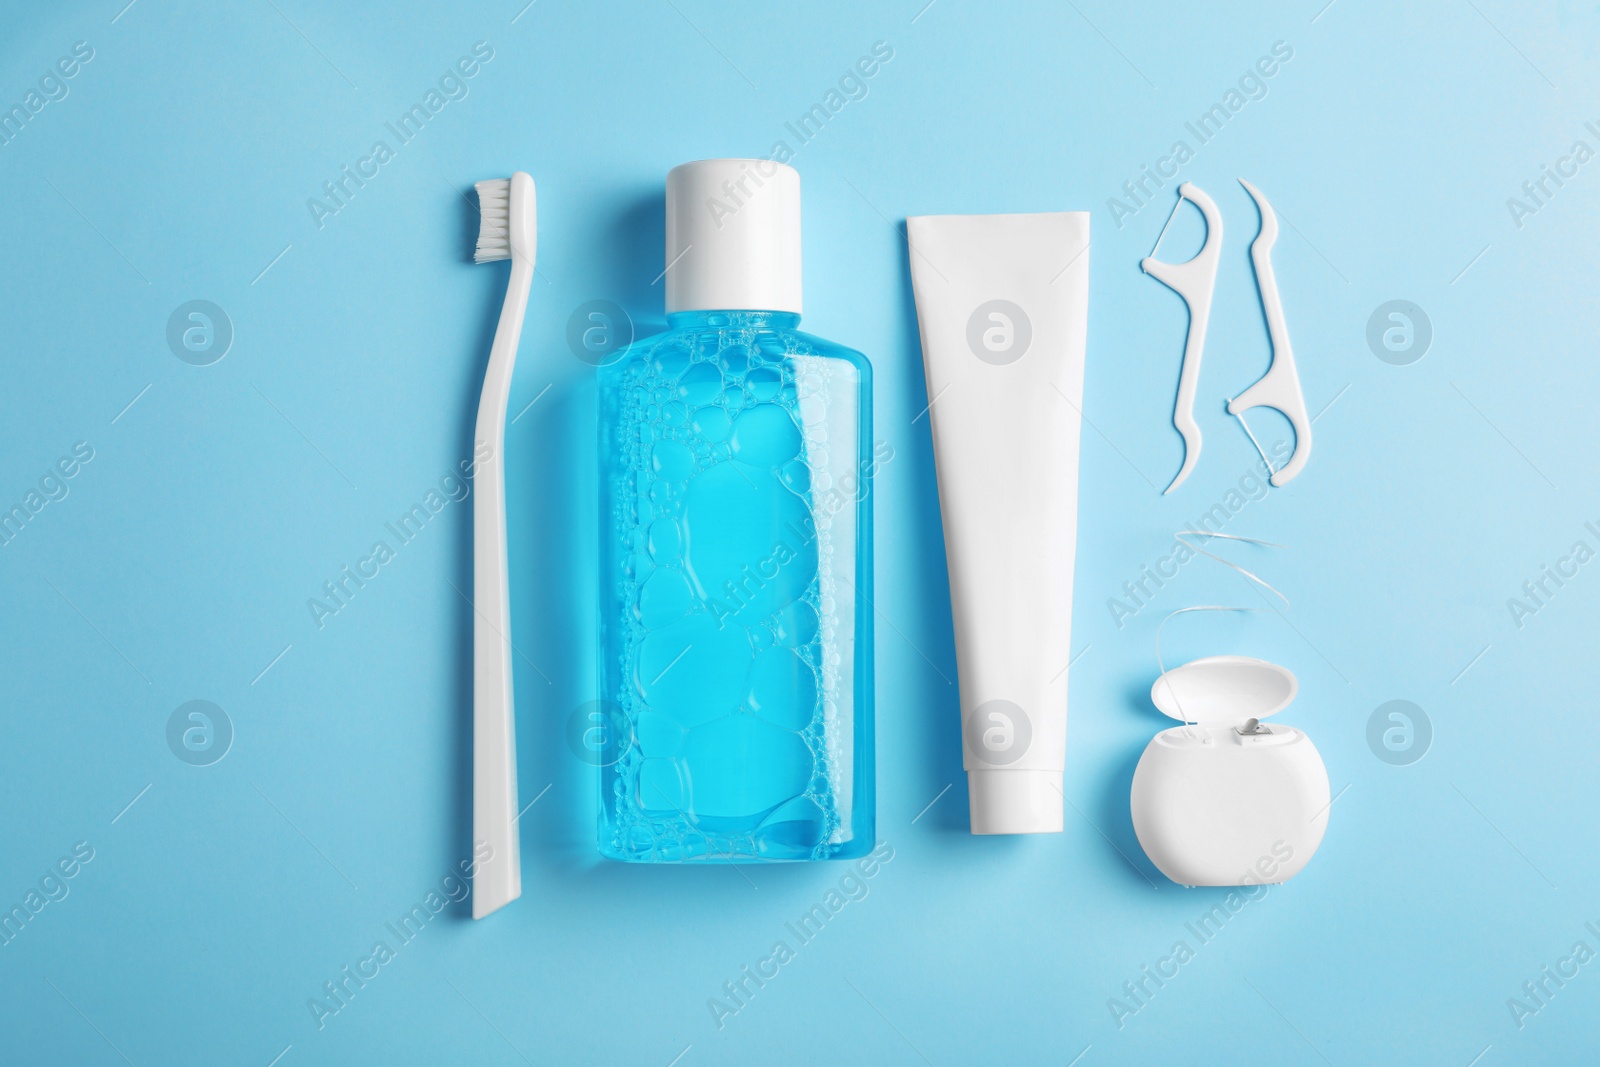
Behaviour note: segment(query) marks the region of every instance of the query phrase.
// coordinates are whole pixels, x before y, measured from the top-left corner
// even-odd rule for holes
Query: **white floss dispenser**
[[[1309,738],[1298,729],[1259,721],[1288,707],[1298,693],[1298,681],[1288,669],[1262,660],[1239,656],[1215,656],[1199,659],[1163,673],[1152,686],[1151,700],[1162,713],[1185,724],[1162,731],[1147,746],[1134,773],[1131,799],[1132,819],[1139,842],[1155,866],[1174,882],[1192,887],[1283,883],[1298,873],[1316,852],[1325,832],[1330,804],[1329,780],[1323,760]]]

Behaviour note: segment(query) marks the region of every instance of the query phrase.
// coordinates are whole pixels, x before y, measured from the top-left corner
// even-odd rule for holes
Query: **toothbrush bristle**
[[[509,218],[510,179],[493,179],[476,183],[480,212],[480,226],[474,258],[478,264],[511,258]]]

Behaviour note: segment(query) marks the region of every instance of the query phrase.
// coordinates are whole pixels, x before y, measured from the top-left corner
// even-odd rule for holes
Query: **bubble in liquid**
[[[801,796],[784,803],[766,817],[761,824],[761,844],[777,850],[798,847],[813,847],[822,843],[827,832],[826,816],[811,798]]]
[[[781,373],[774,367],[757,367],[749,371],[745,378],[745,384],[757,401],[768,402],[775,400],[781,391],[782,381]]]
[[[784,465],[780,473],[780,478],[785,486],[797,494],[803,496],[809,491],[811,482],[811,471],[801,460],[794,460]]]
[[[681,442],[672,440],[662,440],[656,442],[652,449],[652,469],[661,478],[667,481],[686,481],[692,473],[694,468],[694,458],[688,447]]]
[[[692,428],[708,442],[720,442],[726,440],[732,428],[732,420],[726,411],[719,407],[705,407],[697,411],[693,417]]]
[[[667,758],[647,758],[640,761],[638,798],[640,806],[647,811],[665,814],[675,814],[688,809],[689,801],[676,760]]]
[[[682,374],[678,383],[678,395],[692,406],[705,405],[715,400],[723,391],[723,379],[721,371],[712,363],[697,363]]]
[[[635,665],[635,683],[638,693],[652,709],[670,715],[685,727],[692,727],[736,711],[743,699],[745,684],[744,672],[729,672],[727,664],[749,659],[749,645],[741,626],[720,626],[709,613],[693,613],[642,637]]]
[[[813,669],[788,648],[774,647],[759,654],[751,667],[746,703],[752,713],[772,724],[794,731],[803,730],[814,719],[818,693]]]
[[[800,735],[748,715],[728,716],[690,731],[682,746],[682,765],[688,768],[703,767],[707,772],[690,782],[696,817],[748,819],[802,793],[813,770],[813,755]],[[732,761],[729,756],[736,753],[739,758]]]
[[[635,742],[645,757],[672,757],[677,755],[687,731],[674,719],[658,712],[643,711],[638,714],[634,729]]]
[[[673,483],[658,481],[652,484],[649,495],[649,499],[656,514],[665,514],[669,503],[677,496]]]
[[[766,467],[777,467],[798,456],[801,445],[800,433],[789,414],[782,406],[775,404],[758,404],[741,413],[734,422],[731,445],[733,455],[742,461]]]
[[[777,629],[777,638],[780,643],[789,647],[803,647],[809,645],[818,635],[818,619],[814,608],[806,601],[797,601],[790,604],[777,613],[774,619]]]
[[[670,563],[677,559],[682,549],[682,535],[678,524],[670,518],[661,518],[650,525],[646,545],[653,559],[659,563]]]
[[[659,569],[645,581],[638,594],[638,616],[640,623],[647,628],[654,629],[664,626],[684,616],[693,603],[693,595],[687,581],[679,571],[668,569]]]
[[[651,365],[656,374],[666,379],[675,379],[689,367],[691,355],[686,345],[680,344],[662,345],[656,352]]]
[[[752,626],[803,595],[817,573],[817,547],[808,509],[799,497],[785,489],[773,473],[735,463],[723,463],[702,472],[690,481],[684,504],[685,566],[698,598],[706,602],[718,621],[731,625]]]

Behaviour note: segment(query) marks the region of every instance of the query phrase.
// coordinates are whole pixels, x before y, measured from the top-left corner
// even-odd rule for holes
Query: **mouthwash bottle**
[[[615,732],[600,773],[599,849],[608,857],[630,861],[802,860],[861,857],[873,848],[874,812],[871,475],[880,461],[871,444],[871,368],[862,354],[801,332],[800,176],[786,165],[766,160],[720,159],[679,165],[666,177],[666,333],[634,342],[599,373],[599,437],[601,505],[601,686],[607,729]]]

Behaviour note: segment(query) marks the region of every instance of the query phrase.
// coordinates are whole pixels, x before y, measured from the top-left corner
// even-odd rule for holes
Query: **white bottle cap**
[[[798,173],[787,165],[764,159],[712,159],[683,164],[671,170],[666,178],[666,312],[751,309],[801,313],[801,255],[800,182]]]
[[[970,827],[973,834],[1057,833],[1063,830],[1064,795],[1061,788],[1063,773],[1058,771],[1007,769],[969,770]]]

